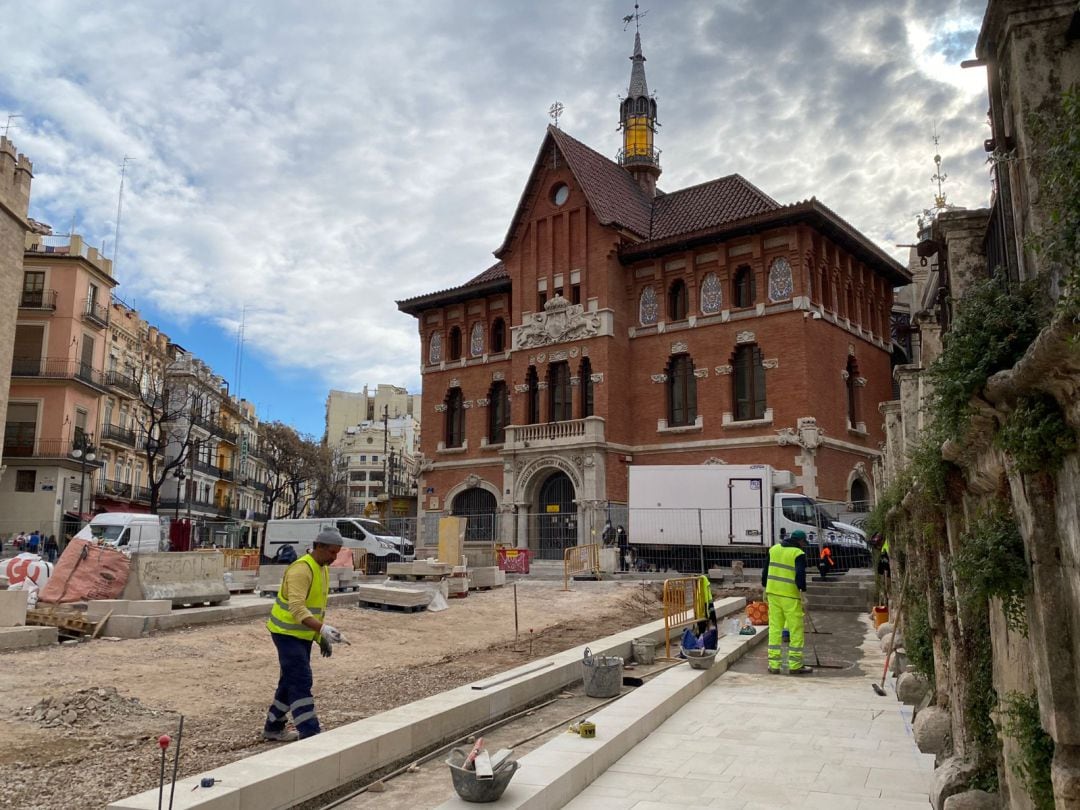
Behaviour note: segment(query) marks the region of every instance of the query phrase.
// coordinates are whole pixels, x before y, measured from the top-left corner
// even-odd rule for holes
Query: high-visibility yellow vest
[[[310,554],[306,554],[290,565],[283,575],[282,583],[272,608],[267,627],[271,632],[291,636],[310,641],[314,641],[318,633],[299,623],[288,609],[288,599],[286,579],[289,570],[295,565],[305,564],[309,566],[313,574],[312,583],[305,600],[306,607],[317,618],[322,621],[328,601],[328,577],[324,576],[324,570]]]
[[[889,543],[886,539],[883,543],[882,548],[882,552],[887,555],[889,554]]]
[[[695,614],[697,619],[707,619],[709,614],[709,607],[713,602],[711,590],[711,585],[708,577],[703,575],[698,578],[697,588],[695,590]]]
[[[796,581],[796,569],[795,562],[799,557],[804,556],[804,552],[799,548],[792,546],[775,545],[770,548],[766,590],[766,594],[795,598],[799,598],[800,594]]]

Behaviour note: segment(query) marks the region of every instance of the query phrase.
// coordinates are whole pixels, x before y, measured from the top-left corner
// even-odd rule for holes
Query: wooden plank
[[[493,769],[489,753],[485,750],[481,750],[476,756],[474,762],[477,780],[489,780],[493,779],[494,775]]]
[[[106,614],[96,625],[91,635],[91,639],[96,639],[105,624],[114,612],[114,609],[110,609]]]

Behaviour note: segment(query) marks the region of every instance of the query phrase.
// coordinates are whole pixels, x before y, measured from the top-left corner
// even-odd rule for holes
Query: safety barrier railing
[[[569,590],[568,585],[570,578],[579,575],[585,575],[598,576],[600,571],[600,547],[597,543],[567,548],[564,552],[564,590]]]
[[[695,593],[698,585],[699,577],[685,577],[665,580],[663,590],[663,616],[665,631],[665,656],[671,659],[671,631],[688,626],[698,620],[695,608]]]

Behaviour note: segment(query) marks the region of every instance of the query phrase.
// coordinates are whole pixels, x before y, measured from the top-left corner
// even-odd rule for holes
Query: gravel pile
[[[66,697],[48,697],[33,706],[23,710],[22,715],[43,728],[92,729],[108,721],[123,717],[157,716],[164,713],[146,707],[137,699],[124,697],[113,687],[99,687],[80,690]]]

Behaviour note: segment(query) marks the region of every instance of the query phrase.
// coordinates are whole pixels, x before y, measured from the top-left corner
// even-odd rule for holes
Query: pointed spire
[[[638,31],[635,35],[634,55],[630,58],[633,62],[629,87],[628,90],[628,97],[633,98],[644,97],[648,97],[648,89],[646,80],[644,63],[647,59],[643,56],[641,46],[640,34]]]

